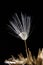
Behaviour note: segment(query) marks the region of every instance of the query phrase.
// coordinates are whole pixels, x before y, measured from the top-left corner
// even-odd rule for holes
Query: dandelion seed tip
[[[25,40],[29,37],[28,36],[26,32],[22,32],[18,35],[23,39],[21,40]]]

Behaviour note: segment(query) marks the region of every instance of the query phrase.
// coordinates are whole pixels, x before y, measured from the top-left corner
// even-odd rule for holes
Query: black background
[[[34,4],[30,2],[30,4],[25,2],[20,3],[16,2],[4,2],[6,3],[2,3],[1,6],[0,12],[1,10],[0,14],[1,12],[0,18],[1,16],[0,23],[0,63],[1,61],[3,65],[4,63],[3,64],[4,60],[9,58],[9,56],[10,58],[12,54],[13,55],[17,57],[17,56],[21,51],[24,56],[26,55],[25,52],[25,48],[24,41],[20,39],[15,37],[8,33],[7,27],[6,24],[9,24],[9,18],[10,20],[12,16],[15,12],[20,16],[21,11],[23,14],[27,13],[25,14],[31,16],[31,23],[32,21],[31,28],[31,32],[32,32],[30,36],[27,40],[27,45],[30,49],[33,55],[37,56],[38,50],[40,47],[42,50],[43,46],[43,11],[41,3],[39,4],[40,3],[35,4],[34,2]]]

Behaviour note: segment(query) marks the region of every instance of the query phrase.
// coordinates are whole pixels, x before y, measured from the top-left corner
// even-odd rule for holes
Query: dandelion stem
[[[27,57],[28,57],[28,53],[27,48],[26,40],[23,42],[25,42],[25,46],[26,52]]]

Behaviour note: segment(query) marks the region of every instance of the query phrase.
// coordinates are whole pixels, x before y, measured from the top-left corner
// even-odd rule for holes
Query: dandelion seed
[[[11,26],[10,27],[21,39],[25,41],[25,45],[26,51],[27,56],[28,56],[27,49],[26,41],[29,35],[30,29],[30,17],[25,15],[25,17],[21,12],[21,22],[17,14],[16,13],[14,18],[13,16],[14,22],[12,21],[10,21]]]

